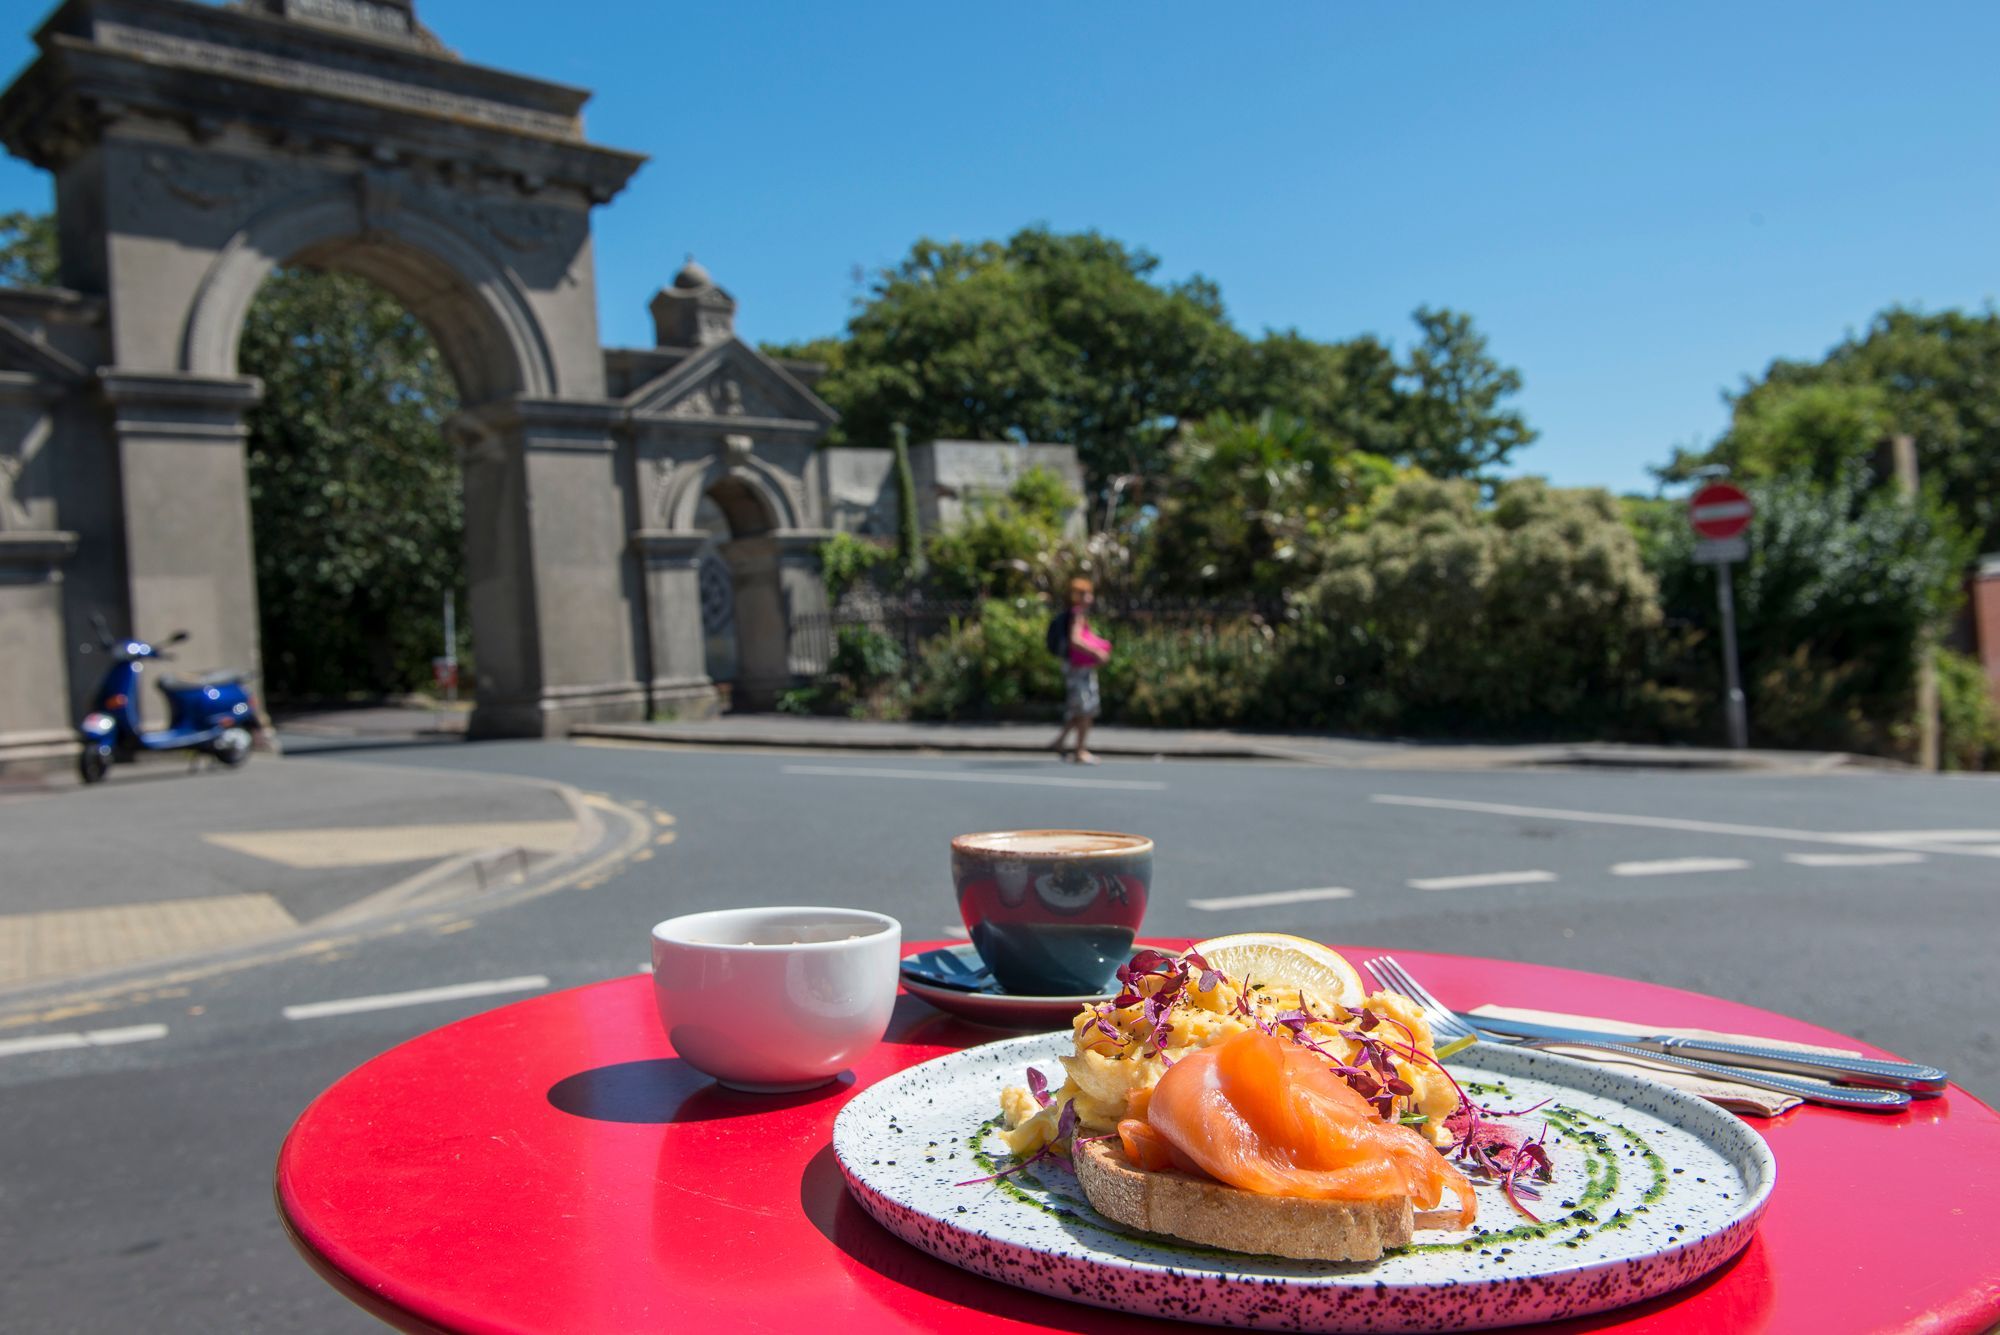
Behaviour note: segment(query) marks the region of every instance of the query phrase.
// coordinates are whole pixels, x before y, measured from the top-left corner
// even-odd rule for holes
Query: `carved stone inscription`
[[[375,102],[427,113],[471,119],[505,127],[578,138],[578,127],[571,118],[428,88],[421,85],[215,43],[147,31],[115,23],[101,24],[96,34],[103,46],[166,62],[280,85],[306,92],[320,92]]]

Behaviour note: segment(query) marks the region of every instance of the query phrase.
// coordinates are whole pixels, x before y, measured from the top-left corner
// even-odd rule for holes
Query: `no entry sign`
[[[1724,539],[1736,537],[1747,529],[1754,515],[1754,506],[1749,497],[1740,489],[1727,483],[1711,483],[1695,493],[1690,502],[1689,518],[1694,531],[1703,538]]]

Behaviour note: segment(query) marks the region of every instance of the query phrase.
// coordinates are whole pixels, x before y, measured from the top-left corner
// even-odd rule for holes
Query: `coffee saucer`
[[[915,952],[902,958],[899,977],[905,990],[940,1010],[983,1025],[1008,1029],[1042,1029],[1067,1027],[1081,1008],[1116,996],[1117,985],[1099,993],[1068,996],[1041,996],[1010,994],[999,989],[971,944]]]

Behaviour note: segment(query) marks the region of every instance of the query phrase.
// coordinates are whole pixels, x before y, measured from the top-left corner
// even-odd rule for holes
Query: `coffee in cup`
[[[1144,836],[1088,830],[1022,830],[966,834],[952,840],[952,871],[961,913],[973,945],[1003,990],[1019,995],[1067,996],[1102,992],[1129,955],[1149,898],[1153,842]]]

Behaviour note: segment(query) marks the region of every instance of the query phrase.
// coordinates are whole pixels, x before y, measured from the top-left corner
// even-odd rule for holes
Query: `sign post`
[[[1744,492],[1732,485],[1718,482],[1705,485],[1690,498],[1689,521],[1698,537],[1694,560],[1717,567],[1718,599],[1723,631],[1727,725],[1731,748],[1744,750],[1748,743],[1747,708],[1740,678],[1732,573],[1733,564],[1748,557],[1747,530],[1754,515],[1754,505]]]

